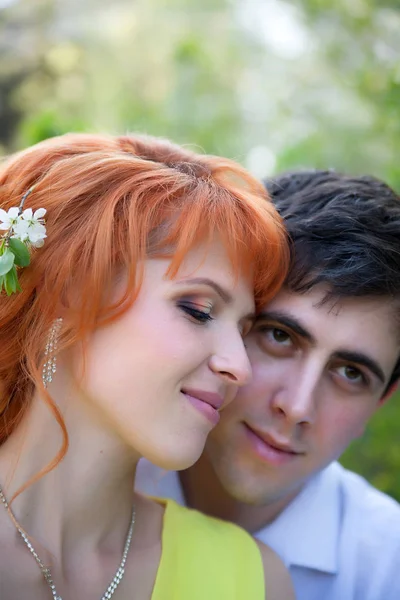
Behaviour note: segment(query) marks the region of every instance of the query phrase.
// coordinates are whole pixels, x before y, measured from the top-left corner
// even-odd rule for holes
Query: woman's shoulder
[[[229,544],[229,548],[226,548],[227,554],[234,554],[238,551],[242,552],[246,549],[257,556],[261,559],[259,546],[252,536],[240,527],[232,523],[213,517],[207,515],[194,509],[184,507],[171,500],[166,500],[166,506],[165,521],[170,521],[174,523],[175,531],[178,526],[184,539],[190,537],[192,541],[195,535],[196,545],[201,544],[200,548],[209,550]],[[189,542],[192,546],[193,541]]]
[[[189,597],[193,600],[220,600],[224,598],[235,600],[293,600],[295,596],[289,574],[283,563],[273,550],[256,540],[246,531],[235,524],[208,516],[198,511],[184,507],[171,500],[162,500],[165,507],[162,541],[163,550],[158,577],[158,590],[164,591],[160,596],[155,593],[152,600],[163,600],[168,597],[167,590],[174,590],[174,599],[181,600]]]
[[[161,582],[160,587],[168,586],[181,594],[173,597],[180,598],[218,600],[225,598],[236,600],[265,600],[264,570],[262,556],[258,545],[252,537],[238,526],[203,514],[195,510],[183,507],[170,500],[166,502],[163,532],[163,550],[159,574]]]
[[[226,568],[237,568],[240,582],[236,582],[240,590],[240,585],[249,592],[248,579],[258,580],[261,572],[263,572],[266,592],[262,597],[271,600],[294,600],[295,596],[290,576],[283,562],[271,548],[253,538],[247,531],[233,523],[208,516],[198,511],[180,506],[173,502],[171,506],[185,525],[185,536],[196,534],[192,539],[199,549],[207,555],[210,561],[217,560],[219,565],[224,564]],[[261,591],[261,585],[257,585],[257,589]]]
[[[275,552],[271,548],[256,540],[258,546],[261,554],[265,580],[265,584],[267,591],[266,596],[267,600],[295,600],[295,594],[292,581],[288,571],[283,562]]]

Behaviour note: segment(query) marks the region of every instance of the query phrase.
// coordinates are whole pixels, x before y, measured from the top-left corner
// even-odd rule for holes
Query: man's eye
[[[358,368],[351,365],[345,365],[338,368],[338,373],[344,378],[348,381],[352,383],[366,383],[366,378],[362,372]]]
[[[206,323],[214,319],[211,315],[211,307],[203,309],[202,310],[199,306],[187,303],[179,303],[178,306],[181,310],[192,318],[199,323]]]
[[[291,339],[288,333],[285,331],[281,329],[277,328],[271,328],[269,332],[269,334],[274,341],[282,345],[290,345],[291,343]]]
[[[261,335],[264,342],[276,347],[277,346],[286,347],[288,348],[292,346],[294,342],[290,334],[286,331],[278,327],[270,325],[264,324],[265,325],[259,324],[261,325],[255,327],[255,332]]]
[[[293,353],[298,349],[299,345],[295,335],[273,324],[264,323],[259,323],[255,325],[254,330],[255,338],[261,351],[271,356],[286,358],[293,356]]]

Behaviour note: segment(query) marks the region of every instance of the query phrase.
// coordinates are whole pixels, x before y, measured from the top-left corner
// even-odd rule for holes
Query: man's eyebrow
[[[176,282],[177,284],[182,285],[205,285],[211,287],[222,299],[227,305],[233,302],[233,297],[230,292],[229,292],[211,279],[207,278],[192,278],[190,279],[183,279]]]
[[[294,317],[286,312],[276,311],[263,311],[258,314],[256,319],[256,323],[265,320],[270,321],[274,321],[290,329],[300,336],[305,339],[312,344],[317,343],[314,337],[301,322],[297,317]]]
[[[344,350],[340,350],[335,352],[333,356],[342,360],[362,365],[369,369],[382,383],[386,383],[386,378],[383,370],[379,364],[375,360],[361,352],[356,352]]]
[[[263,311],[256,316],[256,323],[264,320],[269,321],[274,321],[292,330],[312,344],[316,343],[314,336],[310,333],[297,317],[294,317],[285,312],[277,311]],[[383,370],[376,360],[361,352],[344,350],[339,350],[333,354],[334,358],[362,365],[369,369],[383,384],[387,381]]]

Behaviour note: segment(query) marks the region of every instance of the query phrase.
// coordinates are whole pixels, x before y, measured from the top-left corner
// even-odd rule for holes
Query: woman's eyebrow
[[[175,282],[180,285],[187,284],[202,285],[206,285],[212,288],[221,298],[227,305],[233,302],[233,297],[230,292],[229,292],[213,280],[208,278],[193,278],[189,279],[185,279]]]

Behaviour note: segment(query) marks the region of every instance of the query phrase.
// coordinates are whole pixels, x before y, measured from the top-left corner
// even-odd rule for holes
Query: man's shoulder
[[[307,546],[308,559],[315,567],[325,565],[326,570],[335,570],[335,562],[334,555],[339,547],[346,553],[346,548],[372,548],[384,538],[400,543],[400,505],[392,498],[375,488],[362,477],[334,462],[318,473],[304,486],[302,490],[274,521],[259,530],[256,535],[261,540],[278,548],[297,564],[307,564],[302,560]],[[324,531],[324,547],[321,553],[321,531]]]
[[[332,463],[308,482],[300,493],[275,520],[257,532],[257,537],[277,551],[291,569],[297,588],[315,590],[321,585],[321,597],[360,598],[367,600],[400,598],[399,558],[400,554],[400,506],[396,501],[372,486],[362,477],[345,469],[337,463]]]
[[[392,523],[400,527],[400,504],[394,499],[371,485],[366,479],[352,471],[346,469],[337,463],[334,463],[331,467],[333,476],[336,477],[339,488],[344,510],[354,514],[359,519],[368,519],[365,526],[374,527],[381,527],[385,523]]]
[[[343,513],[341,539],[341,547],[345,548],[349,546],[353,547],[355,583],[357,591],[357,597],[370,599],[381,598],[400,598],[400,574],[399,570],[400,544],[400,504],[394,499],[375,488],[362,477],[341,467],[338,471],[343,503]]]
[[[396,500],[375,488],[361,476],[338,466],[337,470],[341,493],[343,510],[342,527],[343,544],[352,544],[358,557],[359,568],[364,571],[371,569],[375,570],[374,579],[383,579],[390,574],[399,582],[400,580],[398,571],[400,551],[400,505]]]

